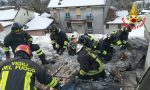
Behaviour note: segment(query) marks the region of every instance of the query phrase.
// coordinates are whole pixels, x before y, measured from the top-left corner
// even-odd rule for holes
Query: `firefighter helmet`
[[[20,29],[18,30],[22,29],[22,25],[18,24],[20,23],[15,22],[12,26],[11,30],[14,31]]]
[[[17,51],[22,51],[26,53],[29,57],[32,57],[32,53],[30,47],[27,45],[21,45],[17,46],[17,48],[15,49],[15,53],[19,52]]]

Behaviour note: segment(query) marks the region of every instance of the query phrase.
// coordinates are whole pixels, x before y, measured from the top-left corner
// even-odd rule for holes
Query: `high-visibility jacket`
[[[61,50],[63,48],[65,48],[66,49],[69,41],[65,32],[61,31],[57,32],[59,33],[51,33],[50,38],[52,42],[51,43],[54,49],[57,50],[55,49],[59,50],[57,49]]]
[[[77,59],[80,65],[80,72],[79,70],[80,75],[90,75],[88,76],[96,75],[100,73],[104,70],[104,65],[102,61],[101,63],[101,60],[90,48],[84,47],[80,50],[82,51],[79,51]]]
[[[10,32],[4,39],[4,45],[3,49],[7,57],[8,55],[9,57],[9,50],[10,52],[9,47],[11,47],[13,52],[14,53],[17,46],[22,44],[26,44],[26,45],[30,43],[32,43],[32,38],[27,32],[23,31],[22,33],[18,35],[13,32]]]
[[[57,80],[55,80],[57,79],[52,77],[48,74],[47,74],[46,70],[41,68],[38,64],[30,60],[18,58],[13,58],[15,59],[5,61],[1,63],[0,64],[1,75],[0,82],[0,90],[36,90],[35,85],[35,78],[41,83],[48,86],[48,87],[52,87],[55,88],[58,84]]]

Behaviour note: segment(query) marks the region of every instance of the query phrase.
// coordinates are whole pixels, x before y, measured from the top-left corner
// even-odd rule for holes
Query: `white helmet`
[[[77,46],[76,53],[80,52],[80,51],[83,47],[83,45],[82,44],[78,44]]]

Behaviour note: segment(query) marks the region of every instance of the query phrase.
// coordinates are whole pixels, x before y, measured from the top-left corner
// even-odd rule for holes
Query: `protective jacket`
[[[35,51],[37,55],[38,55],[42,62],[42,64],[48,64],[48,62],[45,58],[45,54],[43,52],[40,48],[38,44],[32,44],[33,39],[32,38],[27,32],[24,31],[19,34],[15,34],[14,32],[10,32],[4,39],[4,45],[3,49],[6,55],[6,57],[10,57],[10,52],[9,47],[11,47],[13,52],[14,53],[17,46],[22,44],[29,45],[31,49],[31,51]]]
[[[57,53],[61,55],[67,47],[69,41],[65,32],[61,31],[53,33],[51,33],[50,38],[52,42],[53,49],[57,51]]]
[[[18,35],[13,32],[10,32],[4,39],[4,52],[7,53],[9,52],[9,46],[12,48],[13,54],[17,46],[21,44],[25,44],[32,43],[32,37],[26,32],[22,32],[22,33]]]
[[[0,66],[1,73],[0,86],[0,90],[37,90],[35,86],[35,79],[36,77],[38,81],[43,84],[48,85],[46,86],[51,87],[56,88],[58,84],[57,80],[55,80],[57,79],[52,77],[48,74],[47,74],[46,70],[41,68],[38,64],[30,60],[26,59],[22,59],[18,57],[10,60],[7,60],[1,63]]]
[[[78,52],[78,56],[77,59],[80,65],[80,72],[79,70],[80,75],[88,75],[89,76],[96,75],[102,72],[103,70],[104,72],[104,65],[101,61],[101,60],[90,48],[84,47],[81,49],[82,50]]]

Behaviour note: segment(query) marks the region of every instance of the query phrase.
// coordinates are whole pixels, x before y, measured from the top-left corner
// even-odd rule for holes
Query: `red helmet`
[[[29,46],[27,45],[21,45],[17,46],[17,48],[15,49],[15,53],[19,51],[23,51],[24,52],[30,57],[32,57],[32,53]]]

